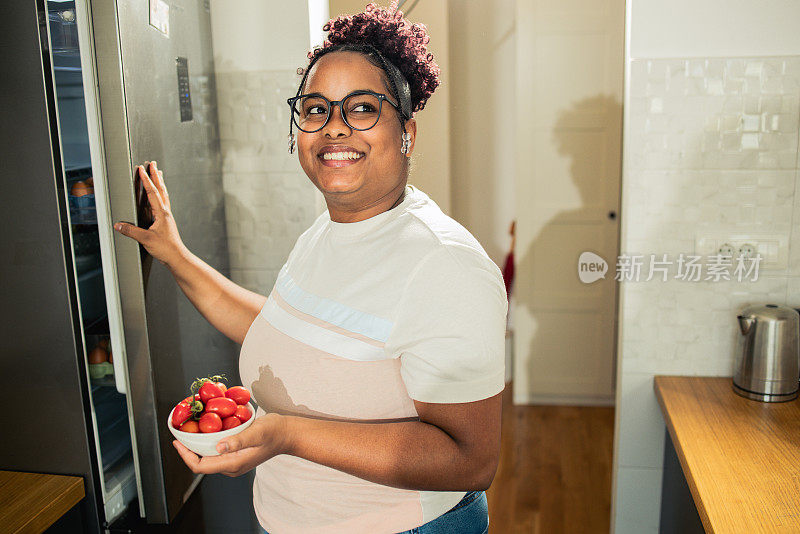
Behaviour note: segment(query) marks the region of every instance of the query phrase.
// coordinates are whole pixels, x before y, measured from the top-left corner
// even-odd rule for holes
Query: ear
[[[410,145],[409,152],[404,156],[409,157],[413,154],[415,144],[417,129],[417,124],[415,118],[410,118],[405,123],[405,131],[411,134]]]

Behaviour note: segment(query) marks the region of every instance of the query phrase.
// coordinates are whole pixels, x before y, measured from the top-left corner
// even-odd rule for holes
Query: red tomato
[[[215,413],[204,413],[200,418],[198,423],[200,432],[207,433],[217,432],[222,429],[222,421],[219,415]]]
[[[225,396],[229,398],[234,400],[238,405],[243,405],[247,404],[250,400],[251,396],[249,391],[245,388],[241,386],[235,386],[230,388],[225,392]]]
[[[220,397],[224,397],[224,394],[217,385],[217,384],[213,382],[207,381],[201,386],[199,390],[200,400],[205,404],[212,398]]]
[[[182,402],[177,405],[173,411],[171,421],[174,428],[179,428],[185,421],[191,417],[192,413],[190,406],[186,403]]]
[[[206,412],[216,413],[223,419],[234,415],[237,407],[236,403],[232,399],[224,397],[216,397],[211,399],[206,403],[205,408]]]
[[[243,423],[249,420],[251,416],[251,412],[246,405],[238,405],[234,414],[235,418],[236,417]]]
[[[199,400],[200,398],[199,394],[194,394],[196,395],[190,396],[185,398],[182,402],[191,405],[191,403],[195,400]]]
[[[227,386],[222,382],[216,382],[216,384],[220,389],[224,395],[227,389]]]
[[[230,416],[222,419],[222,426],[223,430],[227,430],[238,426],[242,424],[242,421],[238,418],[234,416]]]
[[[184,432],[195,433],[199,433],[200,431],[198,422],[191,419],[189,419],[180,426],[179,430]]]

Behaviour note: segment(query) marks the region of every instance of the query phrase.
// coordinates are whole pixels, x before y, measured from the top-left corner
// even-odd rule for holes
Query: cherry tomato
[[[238,405],[232,399],[224,397],[216,397],[209,399],[205,406],[206,413],[216,413],[223,419],[234,415]]]
[[[238,405],[234,414],[235,418],[236,417],[243,423],[249,420],[252,414],[246,405]]]
[[[227,389],[227,386],[222,382],[216,382],[217,387],[222,391],[223,395],[224,395]]]
[[[217,384],[213,382],[207,381],[201,386],[199,390],[200,400],[205,404],[212,398],[220,397],[224,397],[224,394],[217,385]]]
[[[189,419],[180,426],[179,430],[184,432],[195,433],[199,433],[200,431],[198,422],[191,419]]]
[[[225,392],[225,396],[235,401],[237,405],[243,405],[247,404],[250,400],[251,396],[250,392],[245,388],[241,386],[235,386],[230,388]]]
[[[185,421],[191,417],[192,413],[191,409],[188,403],[181,402],[174,408],[171,421],[174,428],[179,428]]]
[[[222,428],[222,421],[219,415],[215,413],[211,413],[207,412],[201,416],[198,423],[200,432],[206,433],[219,432]]]
[[[238,418],[234,416],[230,416],[222,419],[222,426],[223,430],[227,430],[238,426],[242,424],[242,421]]]

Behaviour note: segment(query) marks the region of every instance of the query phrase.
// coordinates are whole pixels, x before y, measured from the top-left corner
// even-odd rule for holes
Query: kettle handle
[[[745,317],[742,315],[737,315],[737,317],[742,335],[747,335],[749,332],[755,320],[752,316]]]

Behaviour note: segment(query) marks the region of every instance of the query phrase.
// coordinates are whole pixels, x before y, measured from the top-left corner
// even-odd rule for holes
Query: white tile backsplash
[[[800,57],[682,59],[635,59],[630,62],[629,99],[624,148],[625,167],[623,176],[621,254],[643,254],[642,279],[620,283],[619,402],[614,532],[657,532],[659,521],[664,425],[652,386],[653,375],[732,376],[738,332],[735,316],[746,305],[768,302],[800,306],[800,176],[798,165],[798,127],[800,123]],[[678,254],[693,255],[697,236],[748,233],[784,235],[789,243],[789,268],[783,271],[759,271],[758,280],[688,281],[655,277],[646,283],[650,254],[677,259]]]
[[[223,161],[223,184],[231,261],[232,280],[244,287],[262,294],[269,294],[279,271],[300,234],[310,226],[318,214],[319,194],[299,165],[297,154],[289,155],[287,142],[289,113],[286,99],[295,94],[299,80],[295,71],[240,71],[217,73],[219,108],[220,138]]]

